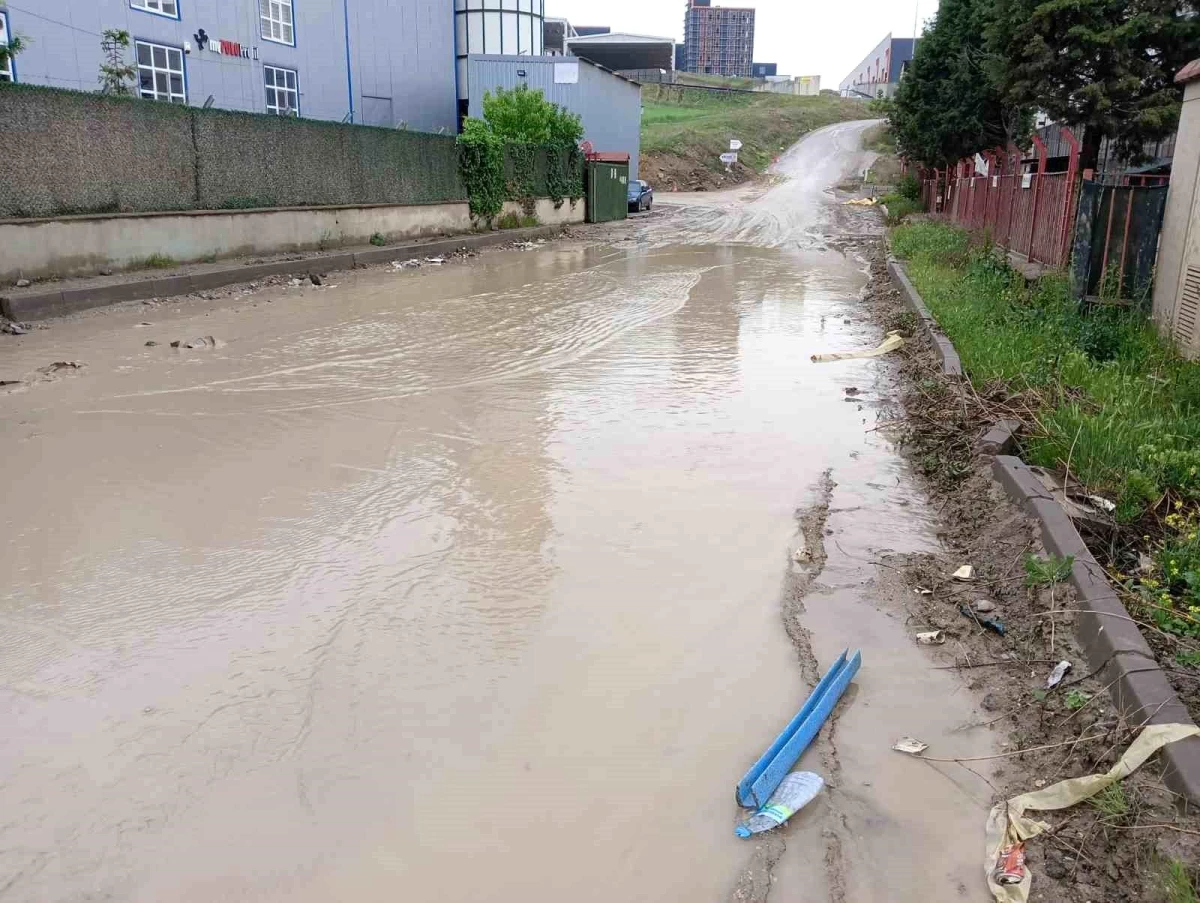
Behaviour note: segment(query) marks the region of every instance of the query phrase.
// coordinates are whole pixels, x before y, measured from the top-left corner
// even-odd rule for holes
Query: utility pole
[[[349,25],[348,8],[348,0],[343,0],[344,21],[345,35],[345,49],[348,91],[349,109],[349,121],[352,125],[355,121],[354,94],[352,72]]]

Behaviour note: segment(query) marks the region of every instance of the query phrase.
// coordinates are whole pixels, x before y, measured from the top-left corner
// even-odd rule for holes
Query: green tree
[[[1029,118],[1017,105],[1005,104],[988,73],[991,67],[983,35],[991,5],[990,0],[942,0],[936,18],[918,43],[915,55],[897,90],[890,117],[898,145],[907,157],[929,167],[948,165],[964,157],[1020,139]]]
[[[1177,0],[996,0],[986,34],[989,51],[996,62],[992,78],[1008,103],[1039,108],[1054,119],[1082,131],[1082,166],[1095,167],[1102,137],[1114,138],[1120,154],[1138,160],[1144,143],[1169,136],[1177,127],[1182,92],[1172,79],[1180,68],[1200,53],[1200,18],[1197,3]]]
[[[103,32],[101,47],[105,60],[100,67],[99,82],[101,86],[100,93],[110,95],[126,96],[132,94],[132,83],[137,75],[137,69],[126,62],[125,52],[131,44],[129,31],[110,29]]]
[[[8,44],[0,44],[0,69],[7,69],[9,60],[17,55],[25,48],[26,44],[25,39],[18,36],[14,36],[9,39]]]

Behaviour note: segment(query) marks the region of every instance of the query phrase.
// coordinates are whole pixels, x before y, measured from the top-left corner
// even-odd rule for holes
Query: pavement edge
[[[1108,685],[1112,702],[1127,717],[1149,723],[1193,723],[1141,632],[1067,514],[1020,458],[1014,456],[1016,422],[1000,421],[975,444],[980,453],[994,456],[992,468],[995,479],[1014,502],[1038,521],[1045,549],[1055,555],[1074,559],[1068,583],[1075,589],[1080,613],[1076,617],[1075,632],[1097,677]],[[915,311],[941,362],[943,375],[955,379],[964,378],[961,361],[951,342],[940,330],[899,260],[888,256],[888,271],[906,303]],[[1162,749],[1166,787],[1194,803],[1200,803],[1200,736],[1169,744]]]
[[[305,275],[317,269],[324,272],[353,269],[391,261],[449,254],[463,248],[476,249],[514,241],[525,241],[556,236],[564,230],[564,226],[554,225],[452,236],[444,239],[386,247],[307,255],[297,259],[236,266],[218,265],[191,273],[147,279],[134,279],[86,288],[23,291],[0,296],[0,313],[13,322],[40,320],[122,302],[175,296],[247,282],[273,275]]]

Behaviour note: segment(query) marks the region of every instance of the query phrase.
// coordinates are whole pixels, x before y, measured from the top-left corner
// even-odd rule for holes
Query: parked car
[[[631,180],[628,184],[627,197],[629,210],[636,212],[650,209],[653,201],[653,190],[645,180]]]

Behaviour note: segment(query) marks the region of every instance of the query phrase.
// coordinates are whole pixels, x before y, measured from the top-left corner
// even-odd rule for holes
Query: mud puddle
[[[5,494],[0,694],[9,728],[0,740],[0,875],[6,900],[324,900],[727,899],[756,860],[773,899],[898,899],[893,870],[938,900],[976,863],[983,821],[975,785],[889,751],[893,733],[923,733],[931,743],[972,704],[945,672],[930,672],[904,633],[902,606],[873,562],[887,549],[924,548],[933,542],[921,505],[880,423],[877,386],[886,360],[812,365],[812,353],[874,344],[880,334],[858,307],[865,266],[825,246],[825,189],[858,163],[854,129],[838,126],[790,158],[797,178],[754,201],[748,227],[709,210],[681,233],[668,217],[647,217],[634,244],[587,239],[411,272],[341,274],[321,288],[280,286],[245,297],[62,321],[23,339],[8,363],[24,374],[57,359],[87,362],[80,374],[0,398],[4,457],[18,479]],[[734,837],[733,783],[801,703],[818,670],[847,644],[864,648],[864,667],[836,720],[802,764],[827,774],[831,789],[763,851]],[[825,565],[800,593],[790,572],[803,518],[820,507]],[[166,341],[210,334],[220,345],[184,353]],[[800,645],[799,657],[780,621],[783,604]]]

